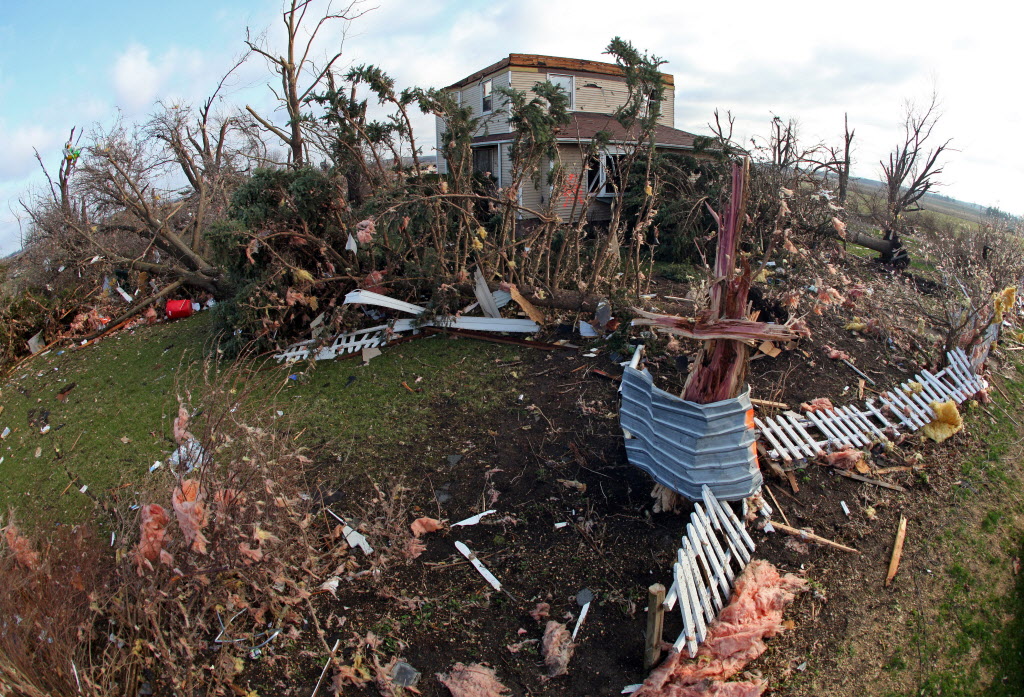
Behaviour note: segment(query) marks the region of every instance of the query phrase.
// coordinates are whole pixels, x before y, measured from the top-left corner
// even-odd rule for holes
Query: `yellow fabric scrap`
[[[939,444],[963,429],[963,420],[959,413],[955,402],[951,399],[943,403],[932,401],[931,406],[935,413],[935,417],[932,422],[924,426],[922,430],[923,434]]]
[[[846,324],[844,328],[846,330],[861,332],[865,331],[867,327],[866,323],[862,321],[859,318],[855,318],[854,320]]]
[[[758,283],[762,283],[766,282],[771,272],[766,268],[761,270],[753,280],[753,282]]]
[[[1016,288],[1012,286],[1005,288],[1002,292],[993,294],[994,317],[993,321],[997,324],[1003,322],[1003,313],[1012,309],[1016,300]]]
[[[912,380],[907,383],[909,390],[904,390],[908,394],[921,394],[923,391],[923,385],[920,383]]]

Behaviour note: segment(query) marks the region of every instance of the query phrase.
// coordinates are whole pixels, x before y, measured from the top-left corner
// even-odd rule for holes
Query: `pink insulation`
[[[806,589],[806,581],[791,574],[780,576],[776,568],[766,561],[753,560],[737,580],[731,601],[722,611],[717,621],[710,627],[707,639],[700,647],[696,659],[683,659],[681,653],[673,652],[650,676],[634,697],[695,697],[699,695],[718,697],[755,697],[761,694],[767,685],[759,681],[727,683],[727,679],[741,671],[767,649],[763,639],[773,636],[782,630],[782,612],[798,592]]]

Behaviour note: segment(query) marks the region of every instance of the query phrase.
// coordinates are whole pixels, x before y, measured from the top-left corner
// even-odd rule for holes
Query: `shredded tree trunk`
[[[748,318],[748,296],[753,276],[749,264],[744,258],[737,269],[738,249],[745,214],[748,161],[733,164],[731,197],[721,216],[711,211],[718,226],[718,243],[708,309],[695,319],[652,314],[638,311],[641,317],[636,323],[655,325],[670,333],[690,338],[705,339],[681,395],[685,400],[705,404],[735,398],[744,390],[749,359],[749,345],[758,341],[789,340],[810,335],[806,325],[797,320],[781,325],[754,321]]]
[[[713,280],[710,290],[710,305],[707,314],[707,324],[713,324],[724,319],[745,319],[751,276],[749,265],[744,259],[740,272],[736,272],[736,261],[746,202],[746,183],[748,162],[733,164],[730,202],[720,217],[712,212],[718,226],[718,240]],[[683,399],[699,403],[709,403],[737,397],[745,383],[750,348],[741,341],[725,339],[712,339],[705,342],[697,356],[694,367],[687,380],[683,392]]]

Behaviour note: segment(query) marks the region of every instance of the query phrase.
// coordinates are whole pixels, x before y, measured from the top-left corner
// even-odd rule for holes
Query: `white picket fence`
[[[901,428],[912,433],[932,421],[934,413],[930,403],[954,400],[959,404],[986,387],[988,383],[972,371],[966,354],[959,348],[947,354],[950,364],[936,375],[923,371],[913,378],[922,387],[915,389],[907,382],[879,397],[880,406],[872,399],[867,400],[863,409],[847,406],[811,412],[801,415],[789,410],[770,419],[755,418],[754,423],[770,446],[769,457],[789,462],[814,457],[843,446],[867,447],[874,443],[889,440],[887,432],[893,436],[899,435]]]
[[[751,560],[756,545],[729,505],[718,501],[706,485],[703,489],[703,506],[696,502],[673,565],[672,583],[662,606],[671,611],[678,604],[684,628],[674,643],[674,648],[680,652],[685,645],[691,657],[695,657],[698,645],[706,639],[708,628],[730,599],[735,580]]]

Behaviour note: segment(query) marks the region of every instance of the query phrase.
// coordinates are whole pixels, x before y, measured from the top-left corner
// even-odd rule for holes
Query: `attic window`
[[[491,112],[493,107],[492,86],[492,80],[486,80],[481,83],[482,93],[482,107],[481,111],[484,113]]]

